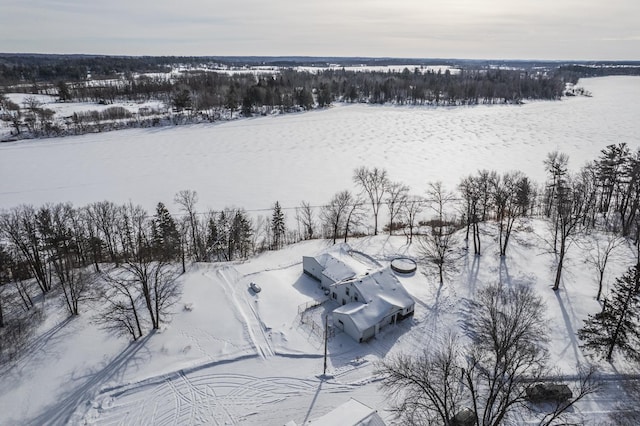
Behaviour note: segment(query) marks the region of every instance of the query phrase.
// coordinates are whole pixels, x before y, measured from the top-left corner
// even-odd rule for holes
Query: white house
[[[332,285],[338,282],[364,274],[373,269],[373,265],[367,265],[359,261],[348,253],[348,246],[343,246],[335,256],[329,253],[325,253],[315,257],[303,256],[303,271],[308,275],[320,281],[321,288],[328,289]]]
[[[350,426],[387,426],[377,411],[360,402],[352,398],[349,401],[335,408],[335,409],[319,418],[304,423],[305,426],[333,426],[337,425]],[[294,422],[290,422],[286,426],[295,424]]]
[[[321,286],[329,291],[329,297],[341,305],[333,311],[333,324],[359,342],[365,341],[378,334],[381,328],[413,315],[415,302],[401,284],[393,271],[389,268],[379,268],[374,270],[361,263],[359,267],[353,262],[358,263],[352,256],[343,256],[339,259],[330,254],[325,253],[317,257],[303,257],[303,268],[306,273],[320,281]]]

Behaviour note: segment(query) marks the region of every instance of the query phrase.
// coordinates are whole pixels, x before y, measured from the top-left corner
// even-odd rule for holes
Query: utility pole
[[[327,361],[327,352],[328,332],[328,315],[329,314],[325,315],[325,321],[324,342],[324,364],[323,377],[326,377]]]

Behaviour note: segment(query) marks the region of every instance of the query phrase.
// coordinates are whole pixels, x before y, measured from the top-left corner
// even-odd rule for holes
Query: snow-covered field
[[[593,97],[575,97],[556,102],[534,102],[519,106],[487,106],[452,108],[396,107],[356,105],[341,105],[325,110],[299,114],[238,120],[227,123],[128,130],[71,137],[12,142],[0,145],[0,209],[19,204],[70,201],[77,205],[104,200],[139,203],[150,210],[161,200],[171,208],[175,193],[183,189],[196,190],[200,196],[199,210],[218,209],[233,206],[254,210],[271,208],[277,199],[283,207],[296,207],[305,199],[313,205],[326,204],[337,191],[353,188],[352,172],[358,166],[385,167],[392,179],[408,184],[416,194],[423,194],[428,181],[442,180],[452,190],[463,176],[484,168],[500,171],[519,169],[541,183],[544,175],[543,161],[549,151],[560,150],[570,155],[570,166],[576,169],[586,161],[593,160],[607,144],[625,142],[633,149],[640,147],[640,77],[612,77],[584,80],[579,83],[593,93]]]
[[[101,332],[91,321],[92,305],[82,305],[80,317],[66,321],[62,307],[49,316],[27,356],[0,372],[0,424],[219,424],[280,425],[292,419],[298,423],[317,418],[352,397],[378,410],[390,422],[389,402],[376,383],[375,362],[392,353],[415,352],[438,343],[456,324],[463,299],[489,283],[535,285],[548,306],[551,362],[567,374],[585,360],[574,334],[587,314],[597,311],[595,273],[584,263],[586,244],[572,245],[560,292],[551,292],[554,258],[544,241],[548,234],[543,222],[533,220],[517,228],[505,261],[500,263],[492,224],[483,229],[483,257],[463,257],[457,274],[440,289],[432,272],[425,275],[423,264],[415,275],[399,279],[416,300],[415,317],[385,330],[369,343],[358,344],[340,332],[329,343],[329,381],[317,379],[323,368],[323,341],[298,319],[298,306],[323,296],[315,281],[302,273],[301,257],[332,249],[326,241],[303,242],[238,264],[193,264],[182,280],[183,295],[167,328],[134,344]],[[581,83],[594,97],[512,106],[436,109],[397,107],[339,106],[323,111],[287,116],[240,120],[224,124],[112,132],[104,134],[3,144],[0,148],[0,209],[26,203],[71,201],[78,205],[98,200],[135,201],[150,209],[161,199],[170,204],[175,192],[185,188],[198,190],[202,207],[244,206],[249,209],[269,208],[276,199],[286,206],[297,206],[302,199],[320,205],[337,191],[351,187],[352,170],[359,165],[386,167],[392,178],[409,184],[414,192],[421,195],[428,181],[441,180],[452,189],[461,177],[479,168],[520,169],[541,182],[545,153],[557,149],[569,153],[574,168],[595,157],[606,144],[626,142],[635,150],[640,145],[639,118],[640,78],[587,79]],[[369,254],[385,265],[395,256],[415,255],[414,247],[405,247],[405,238],[381,236],[350,240],[352,248]],[[620,396],[613,383],[609,397],[592,396],[575,411],[591,424],[606,423],[606,412]],[[608,284],[633,261],[629,249],[622,246],[605,279]],[[603,371],[610,375],[628,371],[629,366],[619,360]],[[256,295],[247,289],[250,281],[258,282],[263,290]]]

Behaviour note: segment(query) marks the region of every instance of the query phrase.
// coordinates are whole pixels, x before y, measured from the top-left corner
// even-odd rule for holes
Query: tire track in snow
[[[263,324],[255,310],[245,298],[243,302],[240,301],[236,291],[236,287],[232,283],[233,281],[228,277],[229,271],[233,267],[225,266],[216,270],[217,275],[221,278],[220,280],[230,296],[238,312],[242,318],[247,331],[252,342],[258,354],[264,359],[273,356],[274,352],[269,339],[264,330]],[[247,314],[247,307],[251,314]]]
[[[201,370],[190,372],[182,372],[168,376],[161,382],[156,381],[130,388],[123,392],[114,389],[109,397],[114,399],[114,403],[100,411],[98,417],[92,417],[92,422],[100,424],[143,424],[166,425],[197,424],[273,424],[262,417],[274,415],[269,408],[280,402],[295,400],[303,404],[308,403],[309,397],[317,392],[319,381],[315,379],[280,376],[260,377],[237,373],[214,373]],[[336,382],[323,382],[323,393],[341,394],[353,390],[355,386]]]
[[[173,399],[175,403],[174,407],[173,424],[177,425],[184,424],[191,424],[192,422],[190,416],[187,421],[184,421],[183,416],[183,401],[187,406],[188,409],[190,404],[191,406],[189,399],[183,395],[181,391],[177,388],[172,379],[166,379],[165,382],[170,389]]]

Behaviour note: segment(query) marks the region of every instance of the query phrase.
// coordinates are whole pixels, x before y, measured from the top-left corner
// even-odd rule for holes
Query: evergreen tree
[[[236,253],[242,258],[248,257],[251,247],[251,239],[253,232],[251,221],[243,210],[238,210],[234,217],[232,225],[232,232]]]
[[[229,256],[229,250],[231,235],[231,229],[232,213],[227,209],[220,212],[216,225],[217,235],[214,247],[218,260],[223,260],[228,261],[232,259]]]
[[[613,206],[611,206],[614,197],[617,198],[621,191],[621,186],[624,173],[624,167],[630,157],[630,150],[624,142],[617,145],[608,145],[605,149],[601,150],[601,156],[596,162],[596,170],[599,184],[601,187],[599,211],[605,214],[610,211],[610,207],[617,208],[617,203]]]
[[[208,253],[219,257],[219,250],[217,245],[219,241],[219,234],[218,225],[214,214],[211,214],[208,221],[207,228],[207,235],[206,244]]]
[[[278,249],[282,247],[286,229],[285,224],[285,219],[282,210],[278,201],[276,201],[273,211],[272,219],[271,224],[271,228],[273,241],[272,245],[274,249]]]
[[[237,111],[238,105],[238,95],[234,85],[232,83],[229,87],[224,100],[225,107],[230,110],[230,118],[233,118],[233,114],[236,109]]]
[[[583,348],[590,350],[600,355],[605,355],[607,360],[611,360],[614,349],[618,348],[629,358],[640,360],[639,352],[640,330],[637,325],[640,320],[640,279],[637,266],[633,266],[621,277],[617,278],[610,296],[606,300],[602,311],[594,315],[589,315],[583,328],[578,331],[578,336],[584,341]]]
[[[70,101],[72,98],[70,90],[68,84],[63,81],[58,81],[57,85],[58,93],[59,100],[62,102]]]
[[[156,212],[153,218],[152,237],[152,246],[155,253],[158,258],[165,261],[177,258],[180,252],[180,236],[175,221],[163,203],[159,202],[156,208]]]
[[[320,107],[324,107],[330,105],[332,101],[332,96],[330,86],[326,83],[320,83],[319,88],[317,99],[318,105]]]

